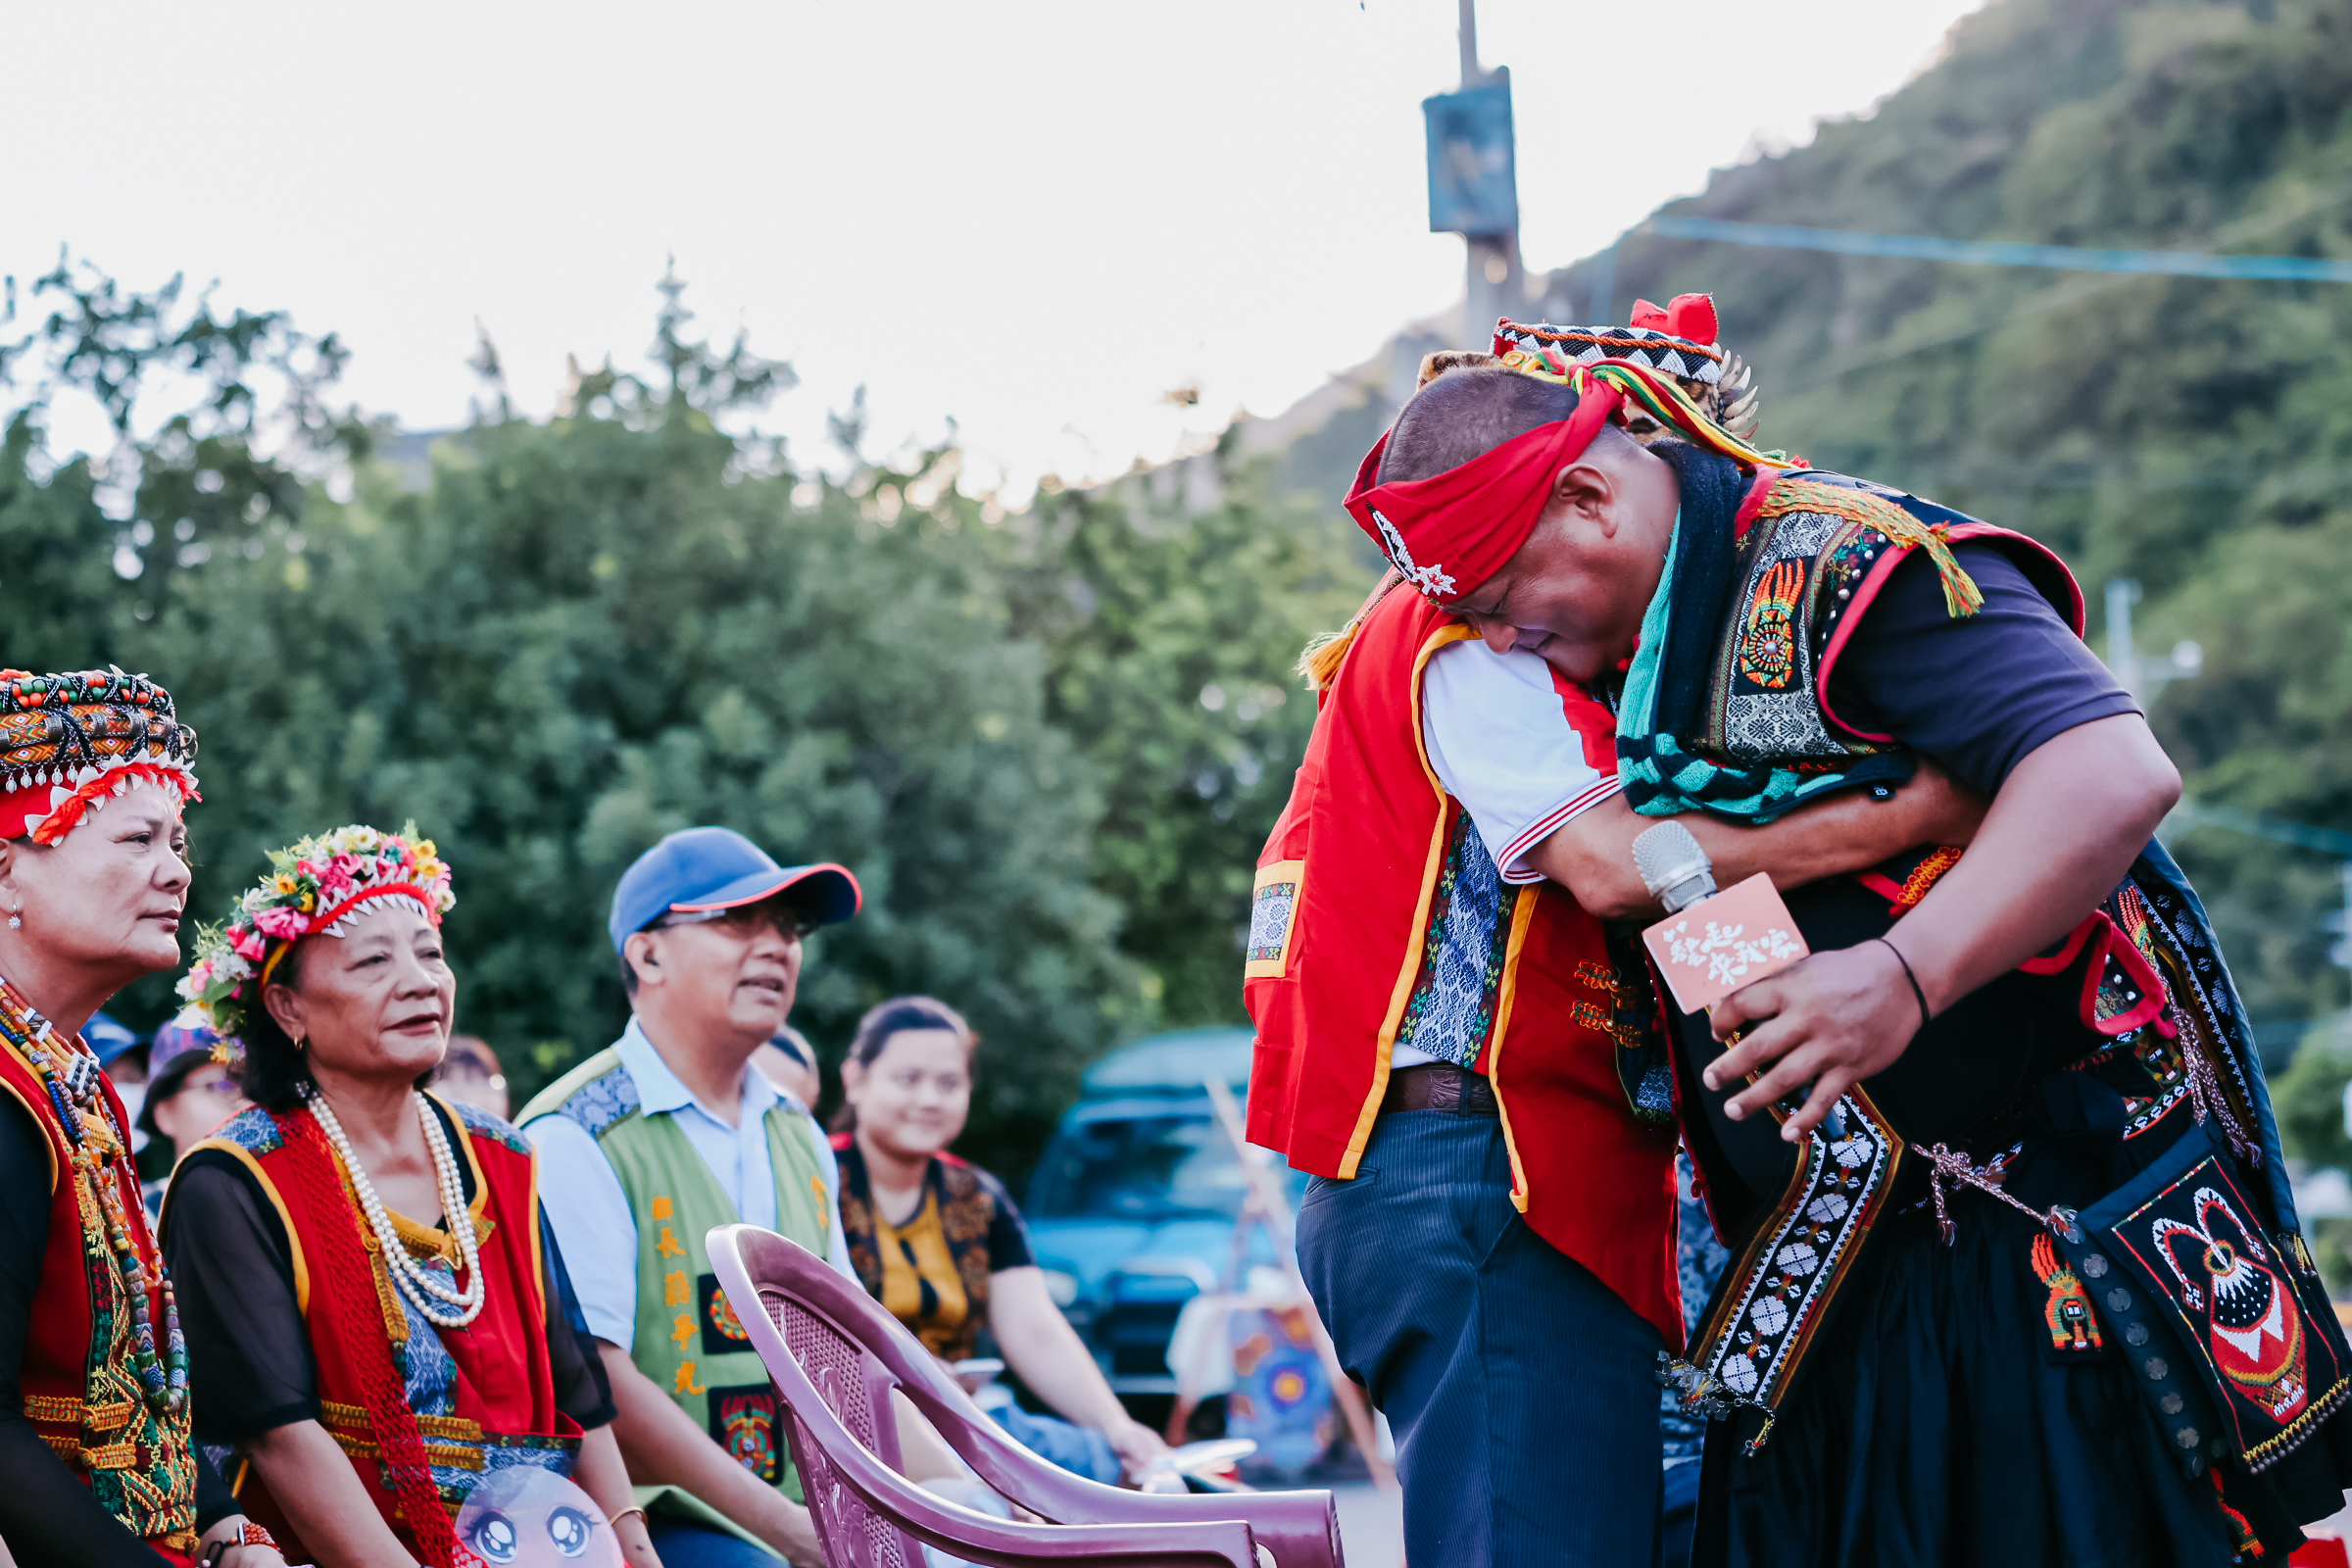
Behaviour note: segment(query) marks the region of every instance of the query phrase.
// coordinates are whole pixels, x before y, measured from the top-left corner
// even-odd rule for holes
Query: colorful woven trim
[[[1909,1148],[1865,1091],[1858,1085],[1839,1098],[1829,1121],[1802,1140],[1788,1184],[1738,1257],[1685,1358],[1659,1353],[1659,1379],[1688,1414],[1709,1420],[1727,1419],[1742,1409],[1759,1413],[1740,1434],[1745,1453],[1752,1455],[1767,1442],[1779,1408],[1829,1314],[1833,1299],[1893,1192]],[[1788,1119],[1783,1104],[1768,1107],[1778,1123]]]
[[[296,941],[311,935],[344,936],[353,913],[371,901],[391,898],[408,904],[437,926],[455,902],[449,867],[411,821],[396,835],[358,823],[306,839],[270,855],[272,871],[244,895],[226,922],[198,928],[195,959],[176,991],[189,1004],[178,1021],[207,1024],[221,1037],[239,1036],[260,985]]]
[[[170,694],[152,679],[110,669],[42,675],[19,669],[0,669],[0,839],[31,836],[36,843],[58,843],[107,799],[143,785],[166,789],[181,802],[200,798],[192,765],[198,743],[193,729],[177,721]]]
[[[1927,522],[1891,501],[1866,490],[1823,483],[1792,474],[1774,482],[1758,512],[1760,518],[1794,513],[1827,514],[1871,526],[1897,546],[1923,548],[1936,566],[1949,615],[1958,619],[1975,613],[1983,605],[1983,594],[1951,553],[1947,523]]]
[[[1571,372],[1577,365],[1618,360],[1683,379],[1713,385],[1721,378],[1726,353],[1721,347],[1642,327],[1566,326],[1544,322],[1519,323],[1505,319],[1497,322],[1492,351],[1518,369],[1539,367],[1559,378]]]
[[[1694,403],[1670,375],[1630,359],[1609,359],[1576,364],[1560,370],[1529,353],[1514,351],[1501,358],[1514,370],[1574,387],[1580,397],[1616,392],[1627,410],[1637,406],[1692,442],[1751,469],[1761,467],[1799,471],[1809,466],[1804,460],[1782,451],[1756,449],[1721,425]]]

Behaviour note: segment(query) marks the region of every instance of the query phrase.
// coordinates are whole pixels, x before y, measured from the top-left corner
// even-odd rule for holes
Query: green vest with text
[[[710,1229],[741,1220],[733,1203],[670,1114],[644,1115],[635,1082],[612,1049],[593,1055],[532,1100],[519,1120],[524,1124],[551,1113],[575,1121],[596,1139],[625,1194],[638,1237],[636,1309],[631,1359],[740,1463],[798,1502],[804,1497],[786,1447],[774,1387],[718,1286],[704,1246]],[[807,1113],[779,1102],[764,1114],[765,1135],[776,1191],[776,1230],[821,1256],[830,1252],[832,1200],[813,1143],[814,1129]]]

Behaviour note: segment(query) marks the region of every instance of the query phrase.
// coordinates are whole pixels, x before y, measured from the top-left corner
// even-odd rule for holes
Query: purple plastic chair
[[[1037,1563],[1131,1568],[1345,1568],[1333,1500],[1329,1491],[1152,1495],[1102,1485],[1052,1465],[1020,1446],[985,1416],[926,1348],[861,1289],[811,1252],[775,1233],[736,1223],[711,1230],[707,1247],[719,1284],[782,1396],[792,1453],[831,1568],[925,1568],[920,1543],[991,1568],[1022,1568]],[[984,1484],[1048,1523],[1005,1522],[934,1494],[901,1476],[892,1389],[900,1389]]]

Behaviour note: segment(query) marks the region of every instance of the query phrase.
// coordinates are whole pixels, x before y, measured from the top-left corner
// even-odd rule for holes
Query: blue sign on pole
[[[1494,83],[1431,97],[1423,101],[1427,128],[1430,230],[1481,235],[1504,234],[1517,228],[1514,141],[1508,78]]]

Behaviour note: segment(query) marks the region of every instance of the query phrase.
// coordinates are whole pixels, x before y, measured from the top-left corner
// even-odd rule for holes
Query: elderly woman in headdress
[[[456,990],[439,928],[454,900],[449,869],[417,835],[351,825],[283,850],[220,927],[205,931],[181,992],[245,1046],[244,1089],[255,1104],[195,1146],[175,1170],[163,1220],[195,1355],[201,1440],[229,1448],[239,1496],[303,1558],[332,1568],[534,1560],[525,1542],[459,1542],[454,1521],[474,1487],[518,1466],[573,1477],[597,1511],[559,1510],[546,1521],[572,1534],[553,1543],[563,1556],[616,1538],[632,1566],[656,1562],[610,1423],[613,1412],[596,1356],[584,1352],[563,1262],[540,1217],[531,1146],[506,1121],[423,1090],[447,1047]]]
[[[49,675],[0,669],[0,1558],[103,1568],[204,1562],[233,1568],[278,1568],[283,1562],[192,1446],[185,1350],[171,1282],[145,1217],[123,1106],[78,1031],[123,984],[179,962],[177,933],[188,886],[182,803],[196,797],[194,733],[176,722],[171,696],[151,680],[111,670]]]

